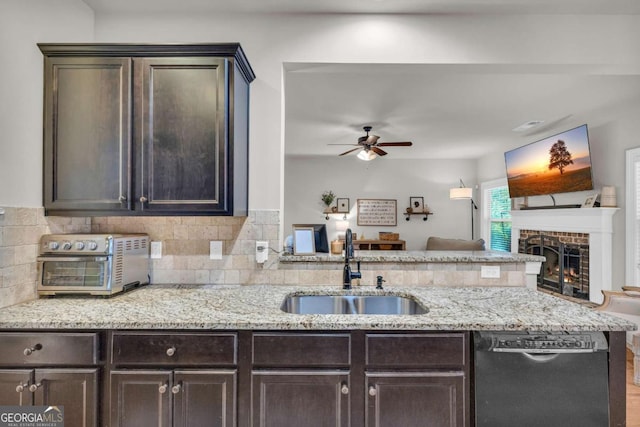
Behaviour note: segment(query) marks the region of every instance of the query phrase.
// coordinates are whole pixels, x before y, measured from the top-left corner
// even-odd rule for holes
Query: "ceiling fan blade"
[[[385,146],[412,146],[412,142],[384,142],[377,144],[378,147]]]
[[[336,143],[329,143],[326,145],[330,145],[345,146],[359,146],[359,144],[352,144]]]
[[[369,148],[380,156],[383,156],[387,154],[388,153],[384,151],[376,146],[373,146]]]
[[[348,154],[352,152],[360,149],[360,147],[356,148],[355,148],[347,151],[340,154],[338,155],[341,156]]]

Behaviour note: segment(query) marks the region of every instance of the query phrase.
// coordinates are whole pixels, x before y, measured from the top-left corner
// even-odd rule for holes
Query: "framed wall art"
[[[393,199],[357,199],[357,226],[397,226],[397,200]]]

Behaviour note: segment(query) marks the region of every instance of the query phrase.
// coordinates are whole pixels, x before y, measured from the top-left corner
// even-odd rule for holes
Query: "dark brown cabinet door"
[[[31,383],[32,370],[4,369],[0,371],[0,406],[28,406],[33,404],[33,394],[29,390],[29,386]]]
[[[98,425],[98,368],[90,369],[36,369],[34,378],[37,389],[34,393],[34,405],[63,406],[65,425],[85,427]]]
[[[173,422],[173,427],[198,427],[202,426],[219,427],[236,427],[236,371],[205,371],[201,370],[187,371],[176,371],[174,373],[173,385],[171,389],[174,401],[173,406],[174,411]]]
[[[45,57],[44,171],[44,206],[48,214],[68,210],[99,211],[103,210],[122,211],[129,209],[130,171],[129,163],[131,151],[130,120],[131,114],[131,59],[114,57],[108,58],[82,57]]]
[[[149,212],[169,213],[192,212],[224,212],[227,208],[226,180],[228,159],[227,130],[228,126],[227,107],[227,59],[211,57],[172,57],[168,58],[134,58],[135,124],[140,128],[135,131],[137,159],[136,209]]]
[[[252,426],[257,427],[328,427],[349,426],[350,388],[348,372],[326,371],[254,371],[252,375]]]
[[[421,427],[425,426],[434,427],[461,427],[467,425],[464,396],[465,379],[464,372],[448,372],[366,373],[366,427],[373,427]]]
[[[111,406],[110,410],[111,426],[128,427],[166,427],[171,426],[171,371],[111,371]]]

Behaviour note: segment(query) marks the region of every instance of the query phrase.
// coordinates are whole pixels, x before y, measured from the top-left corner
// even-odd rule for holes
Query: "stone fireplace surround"
[[[576,208],[562,209],[539,209],[517,210],[511,211],[512,217],[512,252],[518,252],[518,243],[520,238],[521,230],[536,230],[542,232],[552,232],[585,233],[589,235],[589,276],[590,280],[589,301],[597,303],[603,303],[603,296],[601,290],[612,290],[612,236],[613,230],[612,217],[620,208]]]

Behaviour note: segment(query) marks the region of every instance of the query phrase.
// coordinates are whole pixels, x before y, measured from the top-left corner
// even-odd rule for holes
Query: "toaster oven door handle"
[[[70,256],[62,256],[58,257],[52,256],[40,256],[42,257],[37,257],[37,261],[46,262],[46,261],[61,262],[101,262],[108,261],[109,257],[105,256],[80,256],[76,257]]]

